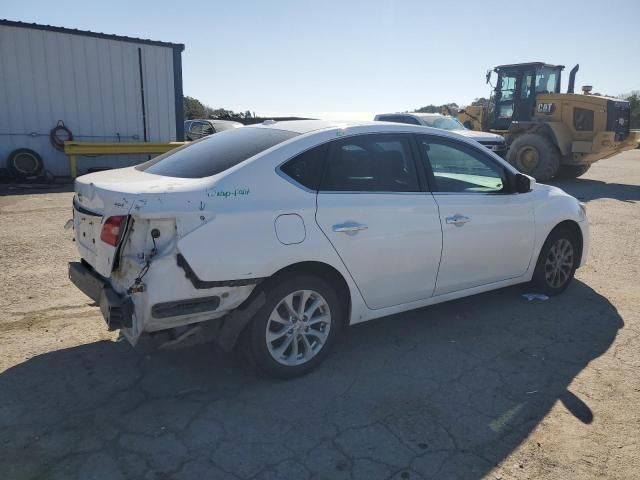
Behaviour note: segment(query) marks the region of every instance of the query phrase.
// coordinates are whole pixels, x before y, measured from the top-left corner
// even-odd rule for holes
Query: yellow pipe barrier
[[[188,142],[179,142],[157,143],[148,142],[132,143],[100,143],[68,141],[64,143],[64,152],[69,158],[70,173],[72,178],[77,178],[77,156],[90,155],[114,155],[137,154],[161,154],[183,145]]]

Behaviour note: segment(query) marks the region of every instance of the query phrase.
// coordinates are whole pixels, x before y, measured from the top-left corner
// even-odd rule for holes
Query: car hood
[[[486,132],[483,132],[465,129],[458,130],[451,130],[456,133],[480,142],[484,141],[499,142],[504,142],[504,138],[500,135]]]
[[[546,197],[569,197],[573,199],[578,203],[578,199],[558,187],[546,184],[542,184],[536,182],[533,187],[533,191],[540,192]]]

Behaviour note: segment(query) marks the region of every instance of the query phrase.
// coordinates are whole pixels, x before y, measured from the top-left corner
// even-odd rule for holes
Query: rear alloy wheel
[[[268,289],[265,305],[259,310],[249,327],[248,349],[254,364],[260,370],[269,375],[280,378],[292,378],[308,372],[321,362],[326,356],[343,322],[342,313],[343,309],[333,288],[321,278],[300,275],[290,277]]]
[[[570,179],[579,177],[588,171],[591,165],[563,165],[559,167],[556,177],[559,179]]]
[[[542,134],[530,133],[525,133],[516,137],[511,144],[507,156],[507,161],[521,172],[532,176],[539,181],[545,181],[549,180],[555,176],[558,170],[560,162],[560,153],[550,139]]]
[[[577,240],[574,235],[570,230],[563,228],[559,228],[551,233],[544,245],[539,257],[533,279],[533,283],[544,293],[551,296],[559,294],[566,289],[573,278],[577,267],[579,263],[579,252]]]
[[[331,327],[331,313],[327,301],[317,292],[310,290],[301,290],[292,293],[282,299],[274,309],[269,317],[266,328],[266,339],[268,351],[276,362],[288,366],[294,366],[301,365],[311,360],[317,353],[321,351],[329,335]]]

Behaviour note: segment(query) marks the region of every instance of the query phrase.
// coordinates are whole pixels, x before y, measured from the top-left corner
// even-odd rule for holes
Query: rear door
[[[355,281],[367,305],[373,309],[377,309],[424,299],[433,295],[442,246],[441,231],[437,206],[432,195],[423,189],[419,180],[415,160],[415,146],[409,134],[368,134],[349,137],[330,144],[326,166],[317,198],[316,221],[339,255]]]
[[[439,295],[518,277],[526,272],[532,257],[535,236],[532,197],[531,193],[520,194],[508,192],[506,168],[484,151],[462,142],[429,135],[419,135],[418,146],[427,170],[435,200],[438,204],[443,235],[443,249],[435,294]]]

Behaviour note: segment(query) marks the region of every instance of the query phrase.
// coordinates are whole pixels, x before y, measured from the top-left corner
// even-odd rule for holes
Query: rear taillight
[[[116,247],[120,241],[124,231],[126,216],[113,216],[108,218],[104,223],[101,230],[100,239],[104,242],[112,246]]]

